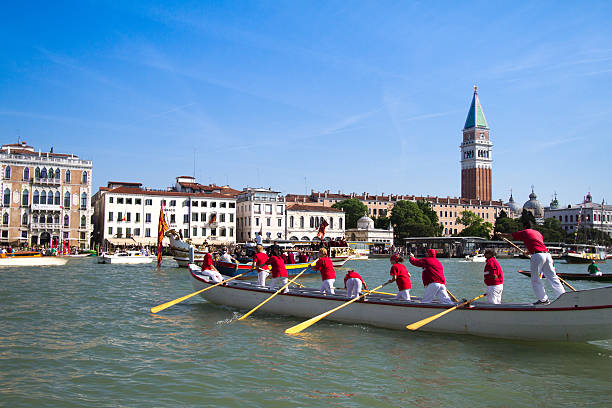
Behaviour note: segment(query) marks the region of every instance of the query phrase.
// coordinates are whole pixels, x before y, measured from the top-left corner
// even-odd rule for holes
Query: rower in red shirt
[[[385,284],[396,281],[398,288],[398,293],[394,299],[411,301],[410,294],[411,285],[410,274],[404,264],[403,266],[404,259],[401,255],[397,254],[391,255],[390,261],[392,265],[390,270],[390,274],[392,278]]]
[[[487,287],[487,298],[489,303],[496,304],[500,304],[502,296],[504,275],[501,266],[495,257],[496,255],[495,250],[491,249],[485,249],[484,255],[486,259],[486,263],[484,269],[484,282]]]
[[[319,258],[315,265],[312,269],[320,271],[322,280],[322,283],[320,291],[325,294],[335,294],[334,285],[336,277],[334,268],[331,260],[328,256],[327,249],[322,247],[319,251]]]
[[[271,272],[273,280],[271,287],[273,289],[277,289],[287,284],[288,280],[288,275],[283,258],[279,256],[278,249],[274,248],[271,253],[271,255],[265,264],[271,266]],[[289,288],[285,288],[282,293],[287,293]]]
[[[353,270],[347,272],[344,278],[344,286],[347,291],[347,298],[353,298],[358,297],[361,293],[362,287],[367,290],[367,285],[363,279],[358,273]]]
[[[445,284],[445,279],[442,265],[436,257],[437,253],[436,249],[428,249],[426,258],[419,259],[415,258],[410,254],[409,262],[413,265],[423,268],[422,275],[422,279],[425,290],[422,300],[423,303],[431,303],[436,297],[442,303],[453,303],[448,295]]]
[[[251,270],[256,269],[258,274],[258,279],[257,284],[260,286],[265,286],[266,279],[269,274],[268,269],[266,262],[268,261],[268,257],[265,252],[261,245],[256,245],[256,253],[253,258]]]
[[[289,252],[288,255],[288,264],[295,264],[295,257],[294,252]]]
[[[305,251],[301,251],[299,254],[299,261],[300,263],[304,263],[308,262],[308,255]]]
[[[202,264],[202,269],[201,274],[210,277],[213,282],[217,283],[223,280],[222,276],[215,267],[213,261],[212,255],[208,252],[206,252],[203,259]]]

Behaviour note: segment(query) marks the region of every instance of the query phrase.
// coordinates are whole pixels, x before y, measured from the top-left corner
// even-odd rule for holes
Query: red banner
[[[163,202],[160,208],[159,224],[158,225],[157,250],[157,267],[159,268],[161,263],[163,250],[162,242],[166,231],[169,229],[168,225],[165,219],[164,213]]]

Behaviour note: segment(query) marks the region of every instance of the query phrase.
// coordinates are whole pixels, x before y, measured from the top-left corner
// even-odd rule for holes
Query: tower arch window
[[[66,213],[66,215],[64,215],[64,218],[63,223],[64,227],[69,227],[69,217]]]
[[[25,212],[22,216],[22,225],[27,225],[28,223],[28,214],[26,213]]]
[[[29,180],[30,175],[30,171],[28,167],[25,167],[23,171],[23,179],[25,180]]]
[[[53,219],[52,215],[47,215],[47,222],[48,224],[52,224],[53,220]]]
[[[81,217],[80,224],[81,228],[85,228],[86,226],[86,219],[85,215],[82,215]]]
[[[87,193],[83,192],[81,196],[81,208],[87,208]]]
[[[64,203],[63,205],[65,209],[69,209],[70,207],[70,194],[69,192],[65,192],[64,197]]]
[[[65,181],[66,183],[70,183],[71,181],[71,174],[70,170],[66,170],[65,175]]]
[[[55,170],[55,179],[59,180],[60,179],[60,175],[61,173],[59,168]]]
[[[58,225],[59,225],[59,214],[55,214],[57,215],[54,215],[54,223]]]
[[[35,190],[33,194],[33,204],[39,204],[40,195],[38,191],[39,190]]]
[[[55,205],[59,205],[61,204],[60,199],[60,195],[59,191],[56,191],[54,195],[54,203]]]
[[[40,169],[41,168],[37,167],[35,169],[35,178],[38,179],[39,179],[41,175]]]
[[[87,184],[88,178],[88,176],[87,171],[83,171],[82,176],[82,184]]]
[[[51,204],[52,206],[53,202],[53,192],[51,191],[49,191],[47,195],[47,204]]]
[[[311,215],[310,220],[310,228],[314,228],[315,226],[314,216],[313,218]]]
[[[40,174],[40,178],[42,179],[46,179],[47,177],[47,169],[43,167],[41,170]]]
[[[5,168],[4,177],[6,179],[10,179],[11,175],[11,170],[10,166],[7,165]]]
[[[48,176],[50,179],[54,178],[54,170],[53,168],[49,168],[48,172]]]
[[[29,191],[26,189],[24,189],[22,193],[22,204],[23,206],[27,206],[29,203]]]
[[[3,198],[3,204],[6,206],[10,206],[10,191],[7,187],[4,191]]]
[[[8,213],[4,213],[2,219],[3,225],[8,225],[9,223],[9,215]]]

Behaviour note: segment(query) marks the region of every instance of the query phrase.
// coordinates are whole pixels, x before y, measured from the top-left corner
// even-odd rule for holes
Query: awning
[[[107,240],[111,245],[116,245],[114,246],[123,245],[133,245],[138,243],[131,237],[129,238],[111,238]]]

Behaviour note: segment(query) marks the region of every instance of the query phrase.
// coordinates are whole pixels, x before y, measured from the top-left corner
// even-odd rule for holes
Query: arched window
[[[82,215],[81,218],[81,228],[85,228],[86,226],[86,219],[85,215]]]
[[[60,170],[59,168],[55,170],[55,179],[59,180],[60,178]]]
[[[8,213],[4,213],[3,216],[2,220],[4,225],[8,225],[9,223],[9,217]]]
[[[35,190],[33,194],[33,204],[39,204],[39,198],[40,198],[38,190]]]
[[[330,217],[329,228],[332,229],[334,228],[334,222],[333,217]]]
[[[339,220],[339,229],[343,229],[343,220],[341,217]]]
[[[54,195],[54,203],[55,205],[59,205],[61,204],[60,201],[60,195],[59,191],[56,191]]]
[[[47,215],[47,222],[48,224],[52,224],[53,220],[52,215]]]
[[[290,228],[293,228],[294,224],[294,217],[292,216],[290,216],[290,220],[289,225]]]
[[[319,217],[315,217],[315,228],[318,228],[320,225],[320,219]]]
[[[39,179],[41,175],[40,168],[38,167],[36,167],[35,172],[35,178],[38,179]]]
[[[27,206],[29,203],[29,193],[27,189],[24,189],[22,193],[22,204],[23,206]]]
[[[86,184],[88,179],[88,175],[86,171],[83,171],[82,176],[82,184]]]
[[[47,178],[47,172],[46,168],[43,167],[40,173],[40,178],[45,179]]]
[[[64,227],[69,227],[69,216],[66,214],[64,217]]]
[[[28,214],[26,213],[24,213],[22,217],[22,225],[27,225],[28,223]]]
[[[311,215],[310,220],[310,228],[314,228],[315,224],[314,219]]]
[[[52,206],[53,202],[53,192],[51,191],[49,191],[47,195],[47,204],[51,204]]]
[[[54,176],[54,170],[53,168],[49,168],[48,172],[48,176],[51,180]]]
[[[83,192],[81,196],[81,208],[87,208],[87,193]]]
[[[65,192],[64,197],[64,203],[63,207],[66,209],[69,209],[70,207],[70,194],[69,192]]]
[[[38,222],[38,215],[34,214],[33,217],[32,221],[33,221],[34,224],[37,224]]]
[[[23,179],[25,180],[29,180],[30,175],[30,171],[28,167],[25,167],[23,173]]]
[[[54,224],[59,225],[59,215],[57,214],[55,215],[54,216]]]
[[[66,170],[65,175],[65,181],[66,183],[70,183],[71,181],[71,174],[70,170]]]
[[[3,198],[3,202],[4,206],[10,206],[10,191],[7,187],[4,191]]]
[[[304,226],[304,218],[302,215],[300,218],[300,228],[302,228],[303,230]]]
[[[10,166],[6,166],[5,168],[4,177],[6,179],[10,179],[11,175],[11,170]]]

